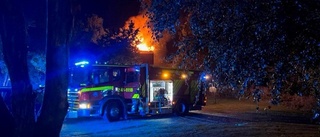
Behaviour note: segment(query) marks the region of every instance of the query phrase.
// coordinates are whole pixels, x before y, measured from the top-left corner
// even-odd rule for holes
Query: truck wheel
[[[116,121],[118,121],[120,119],[121,115],[121,108],[119,104],[115,102],[111,102],[106,105],[104,114],[103,118],[106,119],[111,122]]]
[[[179,116],[184,116],[184,115],[188,114],[189,110],[189,108],[186,103],[182,102],[178,102],[176,106],[175,107],[175,114]]]

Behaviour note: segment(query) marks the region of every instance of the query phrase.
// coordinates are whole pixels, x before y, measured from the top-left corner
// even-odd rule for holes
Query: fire
[[[154,46],[148,46],[147,43],[144,42],[144,38],[138,37],[137,40],[141,42],[137,45],[137,48],[141,51],[154,51]]]
[[[137,48],[141,51],[153,51],[154,49],[154,47],[152,46],[150,47],[145,44],[145,43],[141,43],[137,45]]]
[[[145,16],[143,15],[143,11],[142,13],[136,16],[133,16],[128,19],[124,27],[126,27],[127,28],[129,23],[132,21],[134,24],[134,29],[139,29],[139,31],[137,35],[136,40],[139,41],[140,44],[134,45],[133,43],[132,46],[137,46],[137,48],[141,51],[154,51],[155,47],[151,45],[157,45],[157,43],[152,39],[152,35],[153,35],[151,30],[148,26],[147,28],[147,23],[149,19]]]
[[[165,57],[167,52],[167,45],[172,39],[173,38],[171,34],[167,31],[162,32],[163,36],[162,38],[155,40],[153,37],[152,28],[152,24],[148,23],[150,19],[145,15],[147,10],[141,10],[139,14],[135,16],[131,16],[126,22],[124,26],[124,28],[128,28],[130,23],[133,22],[134,24],[134,29],[139,29],[139,31],[135,39],[135,42],[131,43],[131,46],[135,46],[137,47],[139,51],[143,52],[147,51],[148,52],[152,52],[154,60],[154,64],[157,65],[167,65],[164,60]],[[144,3],[145,1],[147,5],[150,5],[152,1],[148,0],[142,0]]]

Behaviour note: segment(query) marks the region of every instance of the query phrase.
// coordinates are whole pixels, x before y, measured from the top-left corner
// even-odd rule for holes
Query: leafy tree
[[[101,46],[98,45],[98,41],[107,33],[103,26],[103,19],[97,15],[93,14],[87,17],[88,16],[83,16],[78,13],[74,21],[74,28],[72,31],[72,36],[70,42],[70,62],[76,62],[82,60],[88,60],[89,56],[90,57],[89,61],[96,61],[97,59],[96,55],[99,54],[100,50],[99,49]]]
[[[30,78],[33,88],[34,89],[40,88],[38,87],[40,86],[44,86],[45,77],[46,71],[46,57],[43,53],[33,52],[29,52],[28,57],[28,63],[29,73],[31,80]]]
[[[138,29],[134,29],[134,24],[132,21],[127,28],[120,28],[119,31],[113,31],[107,30],[107,34],[102,37],[103,38],[99,40],[99,45],[101,45],[102,53],[100,57],[98,57],[102,60],[111,64],[137,64],[140,62],[138,54],[139,54],[137,47],[136,47],[139,42],[136,38],[137,35],[139,30]]]
[[[1,128],[2,133],[9,136],[59,136],[60,132],[68,107],[67,97],[68,71],[68,48],[67,43],[71,26],[71,1],[62,0],[48,1],[48,35],[46,59],[46,73],[45,92],[43,104],[40,115],[37,121],[35,121],[34,106],[35,98],[28,73],[27,57],[28,53],[28,46],[26,40],[27,33],[25,17],[23,13],[24,1],[15,0],[0,1],[0,15],[1,17],[0,32],[3,49],[4,60],[8,69],[11,81],[12,89],[12,100],[11,113],[8,109],[1,98],[0,102],[1,112],[5,116],[0,118],[5,124],[10,125],[5,128]]]
[[[184,0],[168,0],[164,1],[158,0],[154,0],[146,4],[149,8],[148,14],[155,33],[159,39],[162,31],[167,30],[176,35],[176,45],[178,49],[178,53],[183,53],[182,63],[189,68],[193,64],[188,64],[189,60],[195,60],[200,55],[204,55],[203,60],[199,60],[206,70],[213,74],[215,84],[220,90],[225,88],[236,90],[246,89],[253,85],[258,86],[266,86],[270,88],[272,95],[272,102],[276,104],[280,101],[281,93],[289,92],[301,96],[315,95],[319,102],[320,84],[319,86],[320,50],[319,20],[320,12],[318,9],[320,2],[316,0],[305,1],[301,0],[265,0],[261,1],[243,0],[239,1],[235,0],[230,1],[226,0],[202,1]]]
[[[92,16],[88,17],[84,24],[83,21],[79,20],[73,31],[71,54],[71,60],[76,61],[84,59],[88,59],[89,56],[91,61],[107,62],[110,64],[134,64],[139,62],[139,57],[135,55],[139,53],[137,49],[136,46],[138,42],[136,39],[137,34],[139,30],[134,28],[134,24],[131,22],[128,28],[121,28],[118,30],[111,30],[104,28],[103,24],[103,19],[97,15],[93,14]]]
[[[44,85],[45,77],[45,55],[44,55],[40,53],[33,52],[29,52],[28,57],[28,66],[30,78],[32,85],[33,89],[36,89],[40,87],[38,86],[42,86]],[[2,51],[2,45],[0,45],[1,48],[0,53],[1,53],[0,60],[0,80],[1,84],[0,86],[4,86],[5,87],[10,86],[10,80],[8,76],[8,71],[3,58]]]

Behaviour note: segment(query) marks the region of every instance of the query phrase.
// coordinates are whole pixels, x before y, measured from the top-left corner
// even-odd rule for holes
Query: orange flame
[[[137,48],[141,51],[154,51],[154,46],[148,46],[145,42],[144,44],[144,39],[142,38],[139,39],[138,37],[139,41],[141,42],[137,45]]]
[[[154,58],[154,64],[157,65],[168,65],[164,60],[165,57],[167,52],[167,44],[171,44],[168,42],[171,41],[173,37],[172,36],[168,31],[166,31],[162,32],[163,36],[162,38],[155,40],[153,37],[152,29],[152,25],[148,27],[149,17],[145,15],[146,11],[147,10],[144,10],[140,11],[139,15],[130,17],[126,22],[124,27],[127,28],[132,21],[134,24],[134,29],[139,29],[139,31],[136,38],[134,43],[131,43],[131,46],[135,46],[137,47],[139,51],[143,52],[147,51],[148,52],[152,51]],[[145,1],[147,5],[151,5],[151,0],[142,0],[144,3]]]
[[[139,31],[137,35],[136,40],[140,42],[140,43],[136,45],[132,44],[132,46],[137,46],[137,48],[141,51],[154,51],[154,46],[151,46],[156,44],[152,38],[152,33],[151,29],[147,27],[147,23],[149,19],[145,16],[143,16],[143,13],[136,16],[130,17],[127,21],[125,27],[128,28],[128,24],[129,24],[131,20],[134,24],[134,29],[139,29]]]

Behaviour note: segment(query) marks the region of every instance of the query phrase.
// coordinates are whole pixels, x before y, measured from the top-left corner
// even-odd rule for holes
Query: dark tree
[[[74,27],[72,31],[72,36],[70,40],[70,62],[75,62],[79,61],[86,60],[93,62],[97,60],[97,53],[98,55],[100,51],[99,49],[101,46],[97,44],[100,38],[107,34],[106,30],[103,26],[103,22],[104,20],[100,17],[94,14],[88,17],[79,15],[81,13],[77,13],[75,17],[76,17],[74,21]]]
[[[139,30],[134,28],[134,24],[131,22],[127,28],[124,27],[119,29],[108,29],[103,26],[104,22],[103,18],[94,14],[89,17],[88,16],[86,21],[76,21],[76,23],[71,43],[72,43],[70,61],[74,62],[82,60],[87,60],[93,62],[97,61],[100,62],[105,62],[111,64],[134,64],[139,63],[138,50],[136,46],[138,42],[136,38],[137,34]]]
[[[20,3],[22,1],[16,0],[10,1],[1,1],[1,22],[1,28],[0,29],[3,48],[4,61],[5,61],[10,76],[12,88],[12,111],[12,115],[15,120],[11,122],[15,124],[14,136],[21,136],[19,135],[32,136],[34,129],[35,122],[34,119],[34,110],[33,112],[34,104],[34,97],[32,93],[32,88],[28,74],[27,57],[26,33],[25,22]],[[8,110],[5,115],[10,114]]]
[[[46,58],[46,74],[45,91],[43,103],[40,115],[37,122],[36,127],[36,132],[37,136],[59,136],[65,116],[66,116],[68,107],[67,95],[68,83],[68,68],[69,64],[68,61],[69,53],[68,42],[70,35],[72,19],[71,10],[71,0],[56,0],[54,1],[48,1],[48,36]]]
[[[145,4],[149,7],[149,15],[154,31],[159,38],[162,31],[169,30],[176,36],[176,46],[178,46],[178,54],[183,52],[184,56],[182,63],[188,67],[194,66],[187,63],[200,58],[196,57],[200,55],[205,55],[204,60],[199,60],[206,70],[212,72],[215,85],[220,89],[230,89],[236,91],[249,88],[251,85],[268,87],[271,90],[273,103],[279,103],[281,93],[286,93],[290,92],[299,96],[315,96],[319,101],[320,87],[319,83],[320,53],[319,17],[320,13],[319,9],[320,3],[318,0],[303,1],[304,0],[265,0],[261,1],[243,0],[221,0],[205,1],[183,0],[170,0],[164,1],[157,0]],[[291,85],[295,85],[294,89]]]
[[[105,61],[109,63],[110,64],[137,64],[140,62],[138,49],[137,49],[136,45],[137,45],[139,41],[136,38],[137,35],[139,30],[138,29],[134,29],[134,23],[131,22],[128,27],[129,28],[120,28],[119,30],[115,31],[107,31],[108,33],[102,37],[99,41],[100,48],[102,52],[101,53],[100,59]]]
[[[72,17],[71,14],[71,1],[65,0],[61,0],[49,1],[48,6],[48,35],[46,59],[46,82],[43,106],[38,121],[35,121],[34,104],[35,100],[35,96],[33,92],[28,73],[27,57],[28,47],[26,38],[27,34],[26,23],[23,11],[24,5],[22,0],[2,0],[0,3],[0,32],[3,50],[4,59],[10,76],[12,88],[12,92],[11,101],[12,99],[11,113],[7,108],[2,99],[0,100],[1,112],[4,117],[1,116],[1,121],[5,121],[8,126],[6,130],[1,128],[2,133],[9,136],[42,136],[59,136],[60,132],[68,107],[67,97],[68,73],[68,48],[67,44],[70,30]]]

